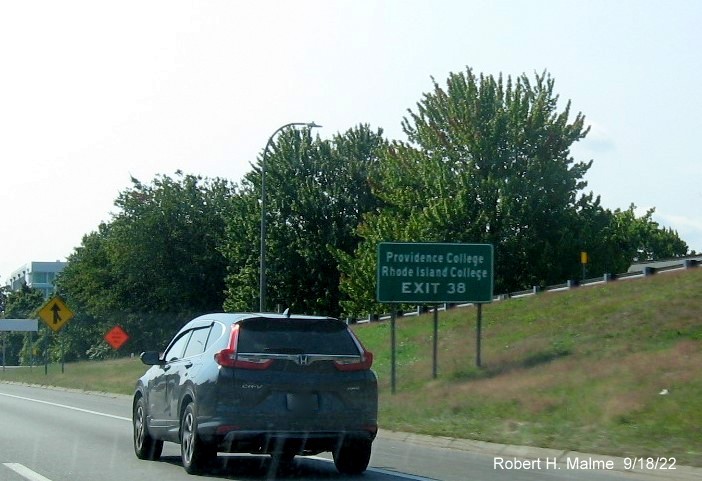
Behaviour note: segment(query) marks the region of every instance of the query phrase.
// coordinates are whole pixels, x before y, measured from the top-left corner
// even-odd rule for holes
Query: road
[[[529,466],[525,469],[496,469],[496,459],[504,459],[507,465],[516,458],[436,446],[426,442],[413,442],[390,433],[382,433],[375,444],[370,468],[364,475],[356,477],[342,476],[337,473],[329,456],[323,455],[307,458],[297,458],[292,468],[276,473],[268,456],[221,455],[211,473],[197,478],[187,475],[181,466],[178,446],[167,442],[160,462],[139,461],[133,453],[131,433],[131,399],[127,396],[112,396],[0,383],[0,481],[121,481],[147,479],[171,481],[201,479],[251,480],[272,479],[312,480],[417,481],[515,480],[524,481],[622,481],[671,479],[670,473],[632,473],[606,470],[576,469],[563,464],[547,466],[548,458],[542,460],[541,466]]]

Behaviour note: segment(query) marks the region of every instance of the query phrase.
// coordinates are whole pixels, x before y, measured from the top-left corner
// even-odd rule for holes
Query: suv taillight
[[[214,359],[219,365],[223,367],[259,370],[265,370],[273,363],[273,359],[250,356],[242,357],[237,354],[236,347],[238,342],[239,328],[239,324],[233,325],[228,347],[214,354]]]
[[[245,359],[238,358],[236,350],[227,348],[215,353],[214,357],[216,362],[223,367],[237,368],[259,370],[267,369],[273,363],[273,359],[267,358],[257,358],[249,357]]]
[[[351,336],[361,352],[360,360],[354,359],[334,360],[334,365],[338,371],[357,371],[370,369],[373,362],[373,353],[365,349],[365,348],[357,337],[352,331],[348,330],[348,332]]]
[[[371,368],[373,361],[373,355],[371,352],[364,350],[361,356],[360,360],[351,359],[345,360],[335,360],[334,363],[335,368],[340,371],[353,371],[366,370]]]

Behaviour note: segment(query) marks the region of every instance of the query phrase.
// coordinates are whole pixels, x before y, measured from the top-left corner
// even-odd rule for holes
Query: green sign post
[[[480,350],[482,303],[492,302],[494,277],[493,245],[489,244],[429,243],[410,243],[386,242],[378,244],[377,271],[377,300],[381,303],[407,304],[476,303],[478,310],[477,321],[476,366],[481,367]],[[391,320],[391,380],[392,392],[395,393],[395,310],[393,309]],[[434,335],[433,376],[436,378],[438,325],[438,312],[435,305],[434,314]]]

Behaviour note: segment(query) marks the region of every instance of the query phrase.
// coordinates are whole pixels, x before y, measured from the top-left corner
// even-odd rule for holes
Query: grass
[[[113,360],[101,361],[84,361],[65,364],[65,369],[62,374],[61,364],[49,364],[46,375],[44,365],[18,368],[9,368],[4,372],[0,371],[0,381],[7,381],[41,385],[55,386],[88,391],[121,394],[133,394],[136,380],[148,369],[138,358],[122,358]]]
[[[454,309],[439,315],[439,377],[432,380],[432,314],[397,319],[397,394],[390,394],[390,323],[373,323],[353,327],[368,349],[374,352],[381,391],[380,423],[382,428],[428,434],[623,456],[675,457],[679,464],[702,466],[702,268],[606,284],[494,303],[483,307],[482,368],[475,367],[475,308]],[[60,374],[60,366],[52,366],[47,377],[42,368],[10,370],[0,375],[0,379],[56,385],[96,391],[131,393],[134,380],[146,369],[136,358],[98,363],[84,362],[67,365],[65,374]]]
[[[375,367],[381,381],[381,425],[387,428],[421,433],[625,456],[675,457],[680,464],[702,465],[702,270],[690,270],[555,293],[550,293],[486,305],[483,309],[482,368],[475,367],[475,309],[457,309],[439,315],[439,378],[431,380],[432,315],[398,319],[398,394],[390,395],[389,325],[363,325],[355,329],[367,347],[378,355]]]

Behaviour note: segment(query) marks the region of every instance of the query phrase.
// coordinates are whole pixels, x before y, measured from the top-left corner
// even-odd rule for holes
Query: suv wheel
[[[148,431],[146,411],[146,404],[143,397],[139,397],[135,405],[133,413],[133,437],[135,454],[139,459],[150,460],[158,460],[161,455],[163,447],[163,441],[152,438]]]
[[[215,460],[217,453],[215,446],[204,442],[199,436],[197,432],[197,419],[195,413],[195,405],[191,401],[186,407],[183,413],[181,421],[181,454],[183,467],[190,474],[200,474]]]
[[[338,449],[333,452],[333,457],[335,465],[338,471],[343,474],[360,474],[366,470],[370,460],[372,442],[368,440],[348,440],[343,442]]]

